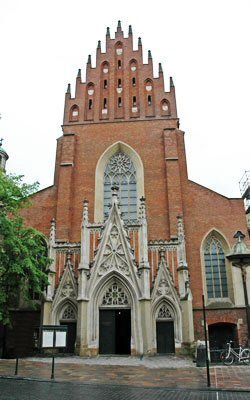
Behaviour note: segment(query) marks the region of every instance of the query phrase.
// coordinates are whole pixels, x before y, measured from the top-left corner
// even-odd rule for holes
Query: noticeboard
[[[41,347],[44,348],[62,348],[66,347],[67,343],[67,326],[59,325],[43,325],[41,329],[42,338],[41,343]]]

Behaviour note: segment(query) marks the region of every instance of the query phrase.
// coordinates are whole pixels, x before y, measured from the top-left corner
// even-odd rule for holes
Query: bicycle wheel
[[[242,359],[243,363],[248,365],[249,363],[250,365],[250,349],[246,348],[248,349],[244,349],[241,354]]]
[[[228,354],[228,352],[229,351],[225,350],[221,352],[220,356],[220,360],[226,365],[231,365],[234,361],[234,356],[232,354]]]

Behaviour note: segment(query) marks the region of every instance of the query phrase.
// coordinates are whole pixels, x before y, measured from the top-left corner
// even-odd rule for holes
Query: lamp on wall
[[[245,235],[241,231],[237,231],[234,236],[236,242],[233,247],[233,251],[226,256],[228,260],[232,261],[232,265],[241,269],[242,278],[244,294],[246,313],[248,333],[248,345],[250,345],[250,308],[247,289],[247,272],[246,270],[247,266],[250,266],[250,248],[249,250],[244,241]]]

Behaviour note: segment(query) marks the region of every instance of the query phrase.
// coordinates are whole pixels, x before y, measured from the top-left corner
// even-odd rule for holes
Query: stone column
[[[85,199],[83,202],[83,212],[81,228],[81,258],[78,269],[79,273],[78,284],[78,310],[77,333],[77,338],[76,347],[78,352],[81,356],[86,355],[87,345],[87,327],[88,323],[87,316],[87,310],[88,304],[87,291],[88,281],[90,274],[90,269],[89,265],[90,261],[90,236],[88,214],[88,201]]]
[[[146,214],[145,199],[143,196],[140,200],[140,212],[139,217],[141,226],[139,232],[139,251],[140,257],[138,270],[140,278],[140,283],[142,294],[142,299],[140,300],[141,320],[142,327],[143,345],[143,353],[147,354],[150,352],[152,340],[151,315],[150,281],[150,267],[148,259],[148,244],[147,223]]]
[[[182,322],[183,324],[182,329],[183,343],[192,343],[194,340],[194,331],[193,316],[192,295],[191,290],[189,286],[189,279],[188,266],[186,258],[186,252],[185,239],[183,219],[181,215],[177,217],[178,246],[177,250],[178,266],[177,270],[178,274],[179,290],[181,302],[182,310]]]
[[[51,324],[51,318],[52,302],[54,297],[55,287],[55,279],[56,269],[55,271],[56,257],[55,243],[56,233],[56,222],[54,218],[51,220],[51,224],[49,240],[48,255],[49,257],[52,261],[48,269],[48,277],[49,285],[48,285],[45,297],[45,301],[43,305],[43,323],[44,325],[49,324]]]

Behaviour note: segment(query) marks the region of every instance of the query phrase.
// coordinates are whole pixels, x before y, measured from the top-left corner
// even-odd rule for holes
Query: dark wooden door
[[[130,354],[131,352],[131,310],[129,309],[121,309],[116,311],[115,319],[116,323],[116,354]]]
[[[74,354],[75,350],[76,334],[76,322],[63,322],[59,323],[62,325],[66,325],[67,327],[67,336],[66,349],[61,349],[61,351],[59,352],[65,353],[63,352],[67,353]]]
[[[99,317],[99,353],[102,354],[115,354],[115,332],[116,334],[115,327],[115,310],[100,310]]]
[[[130,309],[114,309],[112,310],[100,310],[99,317],[99,354],[130,354],[131,340],[131,313]]]
[[[156,323],[157,343],[157,353],[162,354],[173,353],[175,352],[174,333],[174,325],[173,321],[157,321]]]

